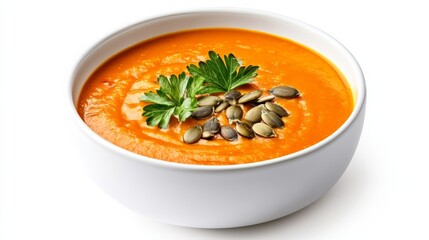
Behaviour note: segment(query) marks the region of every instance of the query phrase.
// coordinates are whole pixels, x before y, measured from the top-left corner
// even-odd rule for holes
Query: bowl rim
[[[337,40],[325,32],[313,26],[295,19],[277,13],[253,9],[243,8],[205,8],[159,14],[148,18],[113,32],[99,41],[85,52],[74,67],[69,79],[66,90],[67,105],[71,110],[71,114],[74,121],[78,126],[80,130],[84,132],[86,136],[108,150],[124,156],[129,160],[133,160],[159,167],[189,170],[222,171],[225,170],[234,170],[254,168],[287,162],[298,159],[315,151],[326,146],[345,132],[356,120],[364,108],[366,97],[366,86],[364,76],[362,70],[353,55]],[[73,97],[73,90],[76,74],[87,57],[101,45],[108,41],[115,36],[146,23],[166,18],[198,14],[207,14],[209,13],[216,14],[227,13],[231,13],[251,15],[270,18],[288,22],[310,31],[324,38],[338,47],[342,52],[355,67],[357,71],[357,87],[361,91],[357,91],[355,105],[352,112],[345,122],[333,133],[324,139],[315,144],[296,152],[279,157],[250,163],[235,164],[229,165],[204,165],[180,163],[153,158],[141,155],[122,148],[108,141],[93,131],[80,117],[74,104]]]

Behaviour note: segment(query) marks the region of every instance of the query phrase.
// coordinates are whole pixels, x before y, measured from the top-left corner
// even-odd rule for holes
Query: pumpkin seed
[[[199,125],[197,125],[193,127],[188,129],[184,134],[183,139],[184,142],[190,144],[197,142],[201,137],[202,135],[202,127]]]
[[[218,119],[217,118],[213,118],[209,120],[203,125],[203,139],[204,137],[204,132],[209,132],[215,134],[219,132],[220,130],[220,124]]]
[[[209,131],[203,131],[202,134],[202,138],[205,139],[210,139],[214,137],[215,135],[215,134]]]
[[[207,117],[208,117],[213,114],[213,107],[211,106],[202,106],[204,107],[199,107],[195,110],[193,111],[191,116],[197,119],[203,119]]]
[[[221,112],[230,106],[230,104],[226,101],[225,101],[221,103],[215,108],[214,112],[217,113]]]
[[[229,92],[225,93],[224,97],[225,95],[225,99],[230,100],[235,98],[236,99],[240,98],[241,97],[241,93],[239,91],[235,90],[230,90],[232,91],[227,91]]]
[[[226,111],[226,115],[229,120],[230,123],[235,122],[237,120],[241,119],[243,115],[243,111],[241,107],[239,106],[229,106]]]
[[[230,105],[235,105],[237,104],[237,100],[241,97],[241,93],[238,91],[236,90],[232,90],[224,94],[225,97],[225,101],[226,99]]]
[[[218,105],[220,98],[216,96],[204,96],[198,100],[198,106],[202,107],[203,106],[214,106]]]
[[[238,135],[235,129],[230,126],[222,126],[221,129],[221,136],[227,140],[229,141],[233,141],[237,140],[238,136]]]
[[[289,116],[289,114],[284,108],[277,104],[269,102],[266,102],[265,105],[266,109],[267,109],[272,112],[273,112],[279,116],[282,117],[287,116],[285,117]]]
[[[228,103],[233,106],[237,105],[238,103],[237,99],[231,99],[233,100],[228,100]]]
[[[240,120],[241,123],[246,125],[251,128],[252,127],[254,123],[245,119],[244,118],[241,122]]]
[[[264,123],[255,123],[252,128],[254,132],[258,135],[262,137],[270,138],[272,137],[276,137],[276,135],[273,129],[269,126]]]
[[[264,122],[268,125],[273,128],[280,128],[284,127],[284,123],[282,120],[276,113],[264,110],[262,110],[261,119],[262,117],[263,122]]]
[[[277,86],[279,87],[275,87],[268,91],[272,94],[278,97],[286,98],[289,99],[294,98],[300,95],[299,91],[296,89],[292,87],[288,86]]]
[[[238,99],[238,103],[240,103],[240,104],[252,101],[258,98],[262,95],[262,90],[256,90],[245,94]]]
[[[269,95],[261,97],[256,100],[256,103],[262,103],[269,102],[275,99],[275,96],[273,95]]]
[[[247,125],[239,121],[236,124],[236,129],[238,133],[244,137],[249,138],[251,139],[255,137],[255,135],[252,129]]]
[[[245,120],[255,123],[256,122],[258,122],[262,120],[261,116],[263,107],[260,107],[264,105],[260,105],[255,107],[254,107],[247,111],[244,117]]]

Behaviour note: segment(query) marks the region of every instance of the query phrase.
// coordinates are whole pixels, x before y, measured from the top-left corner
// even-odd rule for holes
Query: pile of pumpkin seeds
[[[197,125],[190,128],[186,131],[183,137],[184,142],[190,144],[198,142],[201,138],[206,139],[212,139],[216,134],[220,134],[223,138],[229,141],[234,141],[238,139],[238,135],[251,139],[257,135],[261,137],[268,138],[276,137],[275,128],[283,128],[285,124],[281,117],[286,117],[290,114],[283,107],[273,102],[276,97],[291,99],[300,96],[299,91],[292,87],[288,86],[278,86],[269,90],[270,95],[262,96],[263,90],[256,90],[242,95],[238,90],[232,90],[224,94],[224,98],[210,95],[201,97],[198,101],[198,108],[192,113],[192,117],[196,119],[205,119],[214,116],[202,125]],[[235,124],[235,128],[229,125],[221,126],[218,119],[213,115],[225,111],[230,125]],[[242,106],[248,104],[252,107],[244,114]]]

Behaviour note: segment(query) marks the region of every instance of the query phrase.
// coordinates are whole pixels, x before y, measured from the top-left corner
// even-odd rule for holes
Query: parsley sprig
[[[240,86],[251,82],[257,75],[258,66],[254,66],[250,65],[246,67],[244,66],[240,66],[240,64],[236,57],[231,53],[225,56],[223,61],[219,54],[218,54],[213,51],[209,51],[209,58],[206,62],[200,61],[197,66],[193,64],[187,67],[188,71],[195,77],[201,77],[204,79],[205,85],[203,89],[199,92],[200,94],[207,93],[227,92]]]
[[[172,74],[169,79],[161,74],[158,78],[158,82],[161,87],[155,93],[151,91],[146,93],[140,97],[140,100],[153,103],[144,107],[143,110],[143,116],[147,117],[146,121],[148,125],[153,126],[157,125],[161,128],[167,128],[170,119],[173,115],[181,122],[187,119],[197,107],[197,103],[196,96],[197,92],[201,90],[203,82],[203,79],[199,77],[189,77],[183,72],[177,76]]]
[[[209,58],[206,62],[200,61],[197,66],[193,64],[186,67],[192,76],[188,76],[183,72],[177,76],[172,74],[169,78],[162,75],[158,76],[158,81],[160,88],[155,93],[151,91],[144,94],[139,100],[152,103],[143,108],[143,116],[147,117],[146,121],[148,125],[153,126],[158,125],[159,128],[167,128],[170,119],[173,115],[181,122],[187,119],[198,106],[196,96],[199,94],[208,94],[222,92],[226,92],[245,84],[250,83],[257,74],[258,66],[241,66],[238,60],[232,53],[224,56],[224,61],[218,54],[213,51],[209,51]]]

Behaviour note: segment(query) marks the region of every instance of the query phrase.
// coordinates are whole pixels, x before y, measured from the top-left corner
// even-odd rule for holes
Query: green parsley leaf
[[[146,121],[148,125],[153,126],[158,125],[159,128],[167,128],[170,119],[173,115],[181,121],[185,120],[191,116],[193,110],[197,109],[197,101],[195,97],[197,92],[202,88],[202,80],[199,79],[195,80],[191,77],[185,76],[187,75],[183,72],[177,76],[172,74],[169,79],[161,74],[158,78],[158,82],[161,87],[155,93],[151,91],[146,93],[140,97],[140,100],[153,103],[144,107],[143,110],[143,116],[147,117]],[[188,96],[192,94],[192,98]]]
[[[204,79],[201,77],[191,77],[188,82],[187,91],[188,97],[193,98],[195,98],[197,94],[198,93],[204,88],[203,83],[204,83]]]
[[[190,117],[192,113],[197,107],[197,102],[196,98],[186,98],[182,103],[181,105],[176,107],[174,113],[177,117],[178,116],[179,121],[181,122],[185,121],[188,117]]]
[[[158,82],[160,85],[160,90],[168,99],[174,103],[174,105],[179,105],[182,103],[184,96],[186,88],[188,84],[189,79],[183,71],[178,77],[175,75],[171,75],[169,80],[166,76],[160,75],[158,78]]]
[[[209,58],[206,62],[200,61],[197,66],[193,64],[187,67],[188,71],[195,77],[200,77],[204,79],[205,86],[198,92],[199,94],[208,93],[227,92],[242,85],[252,82],[254,77],[256,77],[259,66],[254,66],[250,65],[246,67],[245,66],[241,66],[236,57],[232,53],[224,56],[224,61],[218,54],[213,51],[209,51]]]
[[[143,116],[144,116],[148,117],[146,121],[148,125],[153,126],[157,125],[161,128],[165,128],[167,127],[171,117],[174,112],[175,108],[174,106],[170,106],[158,104],[151,104],[146,106],[142,109],[144,110]]]
[[[173,106],[176,104],[173,102],[165,96],[162,92],[158,90],[157,93],[157,94],[151,91],[146,93],[144,93],[144,95],[140,97],[140,100],[143,101],[155,103],[160,105]]]

